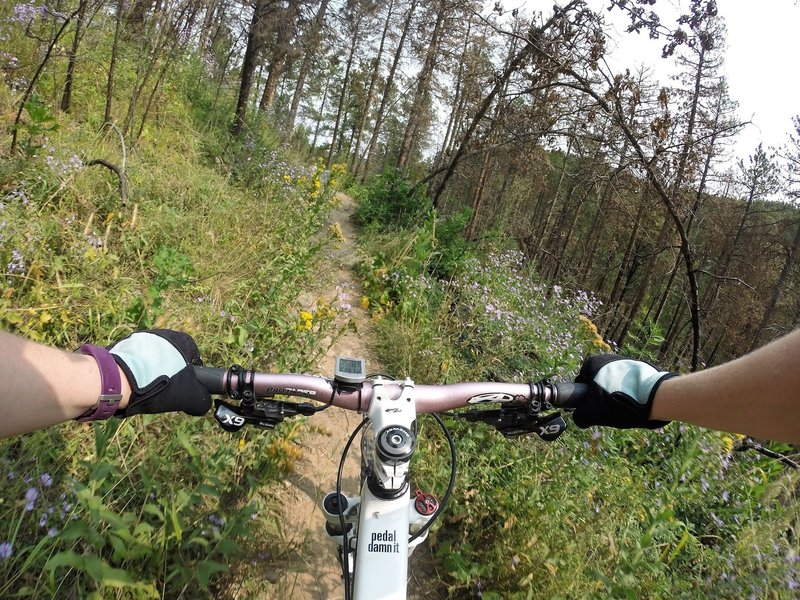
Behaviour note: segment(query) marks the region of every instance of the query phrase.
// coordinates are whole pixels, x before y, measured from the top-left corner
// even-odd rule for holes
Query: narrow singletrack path
[[[315,415],[308,421],[308,430],[302,434],[300,445],[303,455],[284,481],[266,491],[279,507],[276,517],[280,527],[280,537],[269,545],[279,549],[281,553],[264,557],[250,569],[241,594],[234,593],[234,597],[268,600],[338,600],[344,597],[340,565],[334,545],[325,534],[325,521],[319,507],[322,498],[335,489],[340,458],[346,441],[362,418],[356,413],[331,407]],[[350,219],[356,207],[354,200],[343,193],[338,193],[339,204],[330,212],[329,225],[338,224],[344,239],[330,253],[326,271],[318,274],[319,287],[307,290],[300,298],[301,306],[312,307],[318,298],[351,304],[351,309],[340,314],[341,326],[352,318],[352,327],[334,341],[314,370],[316,374],[331,376],[336,355],[365,357],[369,372],[384,371],[371,345],[374,336],[369,312],[360,305],[362,290],[352,268],[358,259],[355,241],[355,229]],[[433,577],[430,545],[426,543],[417,548],[411,558],[409,599],[438,598],[425,582]],[[342,488],[345,493],[358,494],[359,452],[358,444],[354,442],[345,465]]]
[[[282,545],[289,549],[288,556],[282,556],[280,567],[274,574],[277,580],[263,598],[301,600],[323,600],[343,598],[341,570],[334,546],[324,533],[324,519],[318,505],[324,495],[334,490],[340,458],[348,436],[359,423],[360,416],[350,411],[331,408],[319,413],[309,420],[310,431],[303,435],[301,442],[303,457],[297,462],[295,471],[284,481],[283,489],[275,492],[280,505],[283,528]],[[361,289],[351,268],[357,260],[354,228],[350,219],[355,209],[355,201],[344,194],[338,193],[339,205],[332,210],[329,223],[339,225],[344,238],[332,252],[328,261],[329,271],[320,274],[318,281],[323,282],[320,288],[308,290],[301,299],[301,303],[312,307],[316,298],[339,299],[353,307],[340,319],[352,318],[354,327],[335,340],[315,369],[316,373],[331,376],[335,355],[360,356],[366,359],[369,372],[381,370],[369,342],[372,338],[370,313],[360,306]],[[343,488],[353,494],[358,490],[359,451],[355,443],[345,466]]]

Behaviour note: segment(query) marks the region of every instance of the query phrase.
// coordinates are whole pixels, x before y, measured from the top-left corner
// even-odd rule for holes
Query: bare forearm
[[[101,389],[99,369],[93,357],[63,351],[46,346],[0,331],[0,407],[3,417],[0,421],[0,438],[31,431],[78,417],[95,404]],[[123,389],[123,400],[119,407],[124,407],[130,394],[130,389],[124,374],[120,371]]]
[[[756,437],[785,442],[800,443],[800,331],[796,331],[750,354],[717,367],[665,381],[656,392],[650,419],[677,420],[719,430],[746,434]]]

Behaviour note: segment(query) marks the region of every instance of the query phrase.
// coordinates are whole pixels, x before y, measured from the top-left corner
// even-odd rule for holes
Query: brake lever
[[[295,403],[279,401],[268,399],[260,399],[245,405],[235,405],[216,398],[214,417],[220,426],[228,432],[236,432],[246,425],[250,425],[265,429],[273,429],[285,419],[300,415],[309,416],[318,411],[317,407],[309,403]]]
[[[525,407],[507,407],[505,408],[485,410],[474,409],[461,413],[455,413],[451,415],[473,422],[483,422],[492,426],[505,437],[512,438],[535,433],[544,441],[555,441],[567,428],[567,423],[559,412],[540,416],[530,415]]]

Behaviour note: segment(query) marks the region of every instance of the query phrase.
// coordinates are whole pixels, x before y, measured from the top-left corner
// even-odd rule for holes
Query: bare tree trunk
[[[131,29],[137,37],[141,37],[143,33],[145,17],[152,7],[152,0],[135,0],[132,8],[128,15],[126,20]]]
[[[430,94],[430,87],[437,56],[439,52],[440,38],[446,13],[444,2],[440,2],[437,11],[437,16],[422,69],[418,77],[415,93],[409,117],[404,133],[397,162],[397,166],[401,168],[408,166],[413,156],[423,116],[428,106]]]
[[[54,49],[72,19],[78,14],[77,10],[65,18],[61,26],[56,32],[35,72],[22,96],[12,127],[12,138],[10,148],[12,154],[16,150],[17,140],[17,134],[19,127],[21,116],[26,104]]]
[[[534,40],[538,42],[546,31],[563,15],[568,13],[580,4],[580,0],[574,0],[566,6],[558,8],[550,19],[539,28],[532,28],[525,37],[525,44],[508,64],[501,74],[496,77],[494,85],[478,108],[463,136],[456,151],[453,155],[446,170],[433,195],[433,205],[437,208],[444,189],[455,171],[456,166],[465,153],[473,134],[493,103],[495,98],[501,90],[505,88],[511,76],[518,71],[527,59],[533,54],[536,47]]]
[[[434,171],[438,170],[448,155],[450,147],[455,137],[457,126],[461,119],[461,114],[465,100],[462,93],[462,84],[469,45],[472,25],[472,21],[468,20],[461,57],[457,74],[452,108],[448,122],[445,135],[433,166]],[[433,190],[437,182],[437,178],[432,178],[428,185],[428,191],[429,195]]]
[[[474,195],[473,202],[472,212],[464,234],[467,240],[474,240],[477,218],[483,203],[484,193],[485,188],[489,174],[492,168],[493,160],[490,156],[489,152],[487,152],[482,165],[481,171]]]
[[[325,165],[329,168],[332,162],[339,134],[339,130],[344,112],[344,106],[350,80],[350,73],[352,66],[359,36],[361,24],[361,16],[356,23],[353,38],[345,70],[338,106],[335,123],[328,154]]]
[[[594,182],[592,182],[582,198],[578,200],[574,209],[563,239],[559,253],[559,259],[555,263],[555,269],[551,277],[552,281],[557,281],[567,256],[567,251],[571,243],[574,230],[585,202],[596,186]]]
[[[243,60],[241,78],[234,119],[231,130],[234,135],[240,135],[244,126],[246,111],[258,58],[263,42],[262,21],[266,16],[267,2],[263,0],[256,0],[254,10],[248,30],[248,40]]]
[[[164,15],[159,30],[159,36],[154,40],[144,78],[131,95],[129,106],[122,131],[124,135],[132,130],[136,116],[137,104],[154,73],[159,71],[156,82],[148,97],[139,127],[134,138],[134,142],[139,138],[153,102],[155,96],[166,73],[177,58],[179,48],[182,44],[183,37],[180,30],[188,28],[192,22],[195,12],[190,12],[188,18],[184,19],[190,8],[197,9],[188,3],[183,6],[172,22],[168,24],[169,14]],[[163,52],[168,57],[159,69],[158,64]],[[172,40],[171,44],[167,50],[168,40]]]
[[[680,253],[677,253],[674,265],[670,271],[670,275],[664,288],[660,294],[654,296],[642,321],[645,322],[649,319],[657,323],[660,319],[667,301],[671,293],[672,287],[677,273],[680,269],[681,261]],[[655,307],[655,314],[652,313]]]
[[[312,66],[313,62],[316,57],[316,52],[320,42],[322,27],[330,0],[323,0],[317,12],[313,21],[310,25],[308,31],[308,41],[299,71],[294,93],[292,98],[289,115],[286,127],[287,135],[290,135],[293,130],[303,92],[304,85]]]
[[[370,165],[373,160],[379,137],[380,131],[386,116],[386,111],[388,107],[394,83],[394,80],[401,57],[405,42],[410,29],[412,18],[416,9],[418,0],[412,0],[411,4],[406,15],[402,31],[386,81],[381,101],[376,117],[367,151],[366,159],[363,165],[361,181],[363,182],[369,172]]]
[[[788,252],[780,275],[776,283],[772,289],[772,293],[763,314],[754,336],[749,350],[752,351],[758,346],[763,333],[766,329],[770,321],[772,314],[785,287],[789,275],[795,263],[798,252],[800,252],[800,225],[796,230],[792,245]]]
[[[351,167],[351,171],[354,175],[358,175],[358,165],[361,161],[359,154],[363,134],[366,128],[369,119],[371,106],[373,101],[375,86],[379,77],[385,43],[393,14],[394,0],[389,0],[387,15],[382,33],[378,51],[368,86],[366,98],[362,116],[359,123],[357,135],[353,144]]]
[[[550,225],[554,208],[561,194],[567,170],[567,166],[571,155],[573,140],[570,136],[567,144],[567,148],[563,156],[562,166],[556,188],[552,198],[548,199],[545,196],[544,216],[539,218],[533,223],[531,228],[534,233],[535,242],[535,249],[532,258],[539,264],[543,263],[544,256],[546,236],[551,234]]]
[[[118,45],[120,34],[120,28],[125,0],[118,0],[116,9],[115,30],[112,45],[110,61],[107,80],[106,93],[106,99],[104,113],[104,124],[109,124],[111,121],[111,112],[113,97],[113,85],[115,73]]]
[[[82,28],[88,4],[88,0],[82,0],[79,4],[73,41],[70,49],[68,53],[68,62],[62,97],[60,105],[62,111],[69,112],[71,103],[71,97],[77,59],[77,54],[82,34]]]
[[[259,105],[259,111],[265,111],[273,105],[278,83],[286,68],[289,45],[293,37],[294,25],[299,9],[295,0],[290,0],[286,9],[277,16],[278,23],[277,28],[277,37],[266,83]]]
[[[622,321],[620,330],[616,337],[616,343],[621,348],[624,344],[628,333],[634,321],[649,290],[656,268],[656,264],[660,250],[664,247],[670,236],[670,221],[665,219],[658,236],[655,246],[655,250],[652,260],[645,273],[633,302],[631,303],[626,318]]]
[[[648,204],[648,191],[649,187],[645,186],[642,191],[642,196],[624,254],[617,271],[617,275],[608,299],[608,304],[610,308],[606,321],[607,328],[610,328],[616,317],[619,311],[621,302],[627,283],[623,287],[623,282],[626,278],[626,274],[630,274],[629,264],[633,256],[638,239],[639,232],[646,207]]]
[[[218,0],[205,0],[205,12],[201,30],[200,33],[199,49],[202,54],[210,49],[213,38],[210,39],[209,33],[215,20],[222,20],[217,18],[218,8],[220,11],[225,9]]]

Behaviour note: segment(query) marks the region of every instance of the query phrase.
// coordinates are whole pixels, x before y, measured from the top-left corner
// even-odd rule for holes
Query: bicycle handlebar
[[[199,382],[212,394],[227,395],[235,399],[252,400],[280,395],[307,398],[318,402],[360,412],[367,410],[372,399],[374,385],[379,382],[391,400],[396,400],[402,393],[404,382],[392,380],[367,380],[358,386],[343,384],[321,377],[308,375],[261,373],[234,366],[228,369],[194,366],[195,372]],[[516,406],[527,406],[531,412],[536,413],[543,409],[554,408],[574,409],[582,403],[588,391],[588,385],[579,383],[553,383],[543,382],[532,384],[488,382],[475,382],[439,385],[414,385],[416,396],[416,409],[418,413],[441,412],[465,406],[496,402]]]

